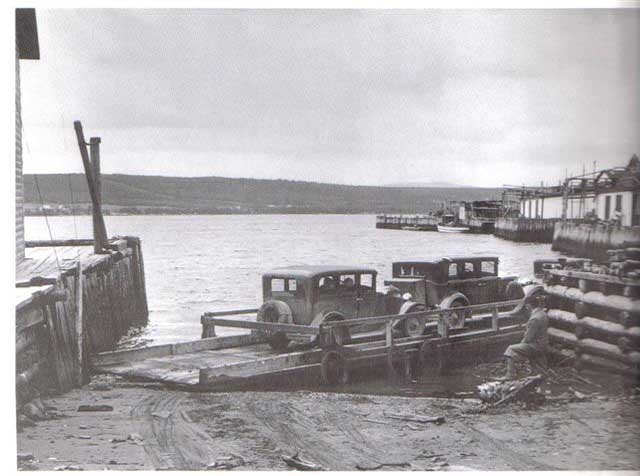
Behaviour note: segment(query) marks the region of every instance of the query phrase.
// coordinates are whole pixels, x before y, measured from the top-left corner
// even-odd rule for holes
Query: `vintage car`
[[[262,322],[284,323],[317,326],[328,321],[396,314],[404,314],[424,310],[424,305],[403,298],[395,292],[382,293],[377,290],[377,271],[370,268],[330,266],[298,266],[276,269],[265,273],[262,278],[263,296],[263,303],[258,312],[257,321]],[[279,332],[268,334],[268,341],[274,349],[281,350],[287,347],[292,336]],[[397,329],[405,335],[411,335],[419,332],[412,328],[422,324],[411,321],[402,320],[397,323]],[[343,326],[334,337],[341,344],[347,343],[350,339],[350,330]],[[369,330],[354,328],[353,332]]]
[[[431,261],[413,261],[393,262],[392,267],[393,279],[385,281],[385,285],[396,287],[405,299],[422,304],[428,309],[440,308],[445,309],[522,298],[525,294],[522,286],[515,277],[498,277],[499,258],[492,256],[474,257],[443,258]],[[453,310],[449,323],[452,328],[462,328],[466,318],[470,317],[469,311],[457,313]]]

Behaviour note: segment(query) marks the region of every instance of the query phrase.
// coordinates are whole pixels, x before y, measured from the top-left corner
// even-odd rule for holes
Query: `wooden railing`
[[[475,311],[489,311],[492,315],[492,327],[497,331],[499,326],[497,321],[501,317],[511,317],[520,313],[524,307],[525,299],[512,300],[496,302],[444,309],[435,309],[407,314],[396,314],[350,319],[322,323],[320,326],[250,321],[222,318],[223,316],[244,315],[257,312],[257,309],[244,309],[204,313],[200,320],[203,327],[203,338],[215,336],[215,326],[239,328],[257,330],[268,332],[281,332],[300,335],[327,336],[328,340],[320,339],[324,342],[335,343],[333,336],[335,328],[349,328],[359,326],[367,326],[384,325],[386,338],[388,345],[393,345],[393,327],[397,322],[410,316],[421,319],[435,318],[433,320],[438,322],[438,331],[443,338],[447,340],[449,333],[449,327],[445,318],[453,312],[471,313]],[[516,306],[512,311],[500,314],[497,310]]]

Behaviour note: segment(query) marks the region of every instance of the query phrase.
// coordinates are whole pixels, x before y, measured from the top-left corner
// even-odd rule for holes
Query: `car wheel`
[[[458,329],[464,327],[467,318],[471,317],[470,311],[456,311],[455,308],[465,307],[467,305],[464,301],[460,299],[456,299],[450,306],[451,311],[447,315],[447,319],[449,323],[449,327],[453,329]]]
[[[321,365],[321,380],[324,385],[334,386],[347,383],[349,378],[346,358],[339,352],[333,350],[325,353],[322,358]]]
[[[409,312],[407,316],[403,319],[401,328],[403,337],[419,337],[423,335],[425,327],[425,319],[420,316],[411,316]],[[417,306],[410,311],[412,312],[417,312],[424,311],[424,306]]]

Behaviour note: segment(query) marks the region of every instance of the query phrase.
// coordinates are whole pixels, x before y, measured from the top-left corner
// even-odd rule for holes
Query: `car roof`
[[[499,261],[499,258],[496,256],[452,256],[439,259],[427,260],[405,261],[399,261],[391,263],[394,265],[413,265],[430,264],[434,265],[440,263],[445,259],[453,262],[466,261]]]
[[[301,265],[299,266],[292,266],[272,269],[262,275],[265,277],[289,277],[310,278],[319,275],[335,274],[378,273],[375,269],[366,267],[331,265]]]

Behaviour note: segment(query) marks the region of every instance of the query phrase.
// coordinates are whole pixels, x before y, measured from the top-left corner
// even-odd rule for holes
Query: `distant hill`
[[[460,185],[446,182],[403,182],[401,183],[395,183],[383,185],[386,187],[407,188],[477,188],[473,186]]]
[[[437,187],[391,187],[357,186],[282,180],[270,180],[212,177],[177,177],[106,174],[102,177],[103,202],[107,209],[111,208],[124,213],[180,212],[185,213],[423,213],[431,209],[438,209],[443,201],[493,199],[500,197],[500,190],[495,188]],[[54,205],[89,204],[90,199],[84,174],[38,174],[38,182],[44,204]],[[25,202],[36,205],[40,204],[33,174],[24,177],[25,187]]]

